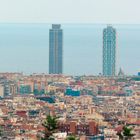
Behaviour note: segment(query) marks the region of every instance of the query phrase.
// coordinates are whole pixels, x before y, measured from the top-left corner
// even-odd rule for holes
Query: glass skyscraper
[[[61,25],[59,24],[53,24],[52,27],[52,29],[50,29],[49,34],[49,74],[62,74],[63,72],[63,30],[61,29]]]
[[[116,70],[116,30],[111,26],[106,26],[108,27],[104,29],[103,32],[103,75],[106,76],[115,76]]]

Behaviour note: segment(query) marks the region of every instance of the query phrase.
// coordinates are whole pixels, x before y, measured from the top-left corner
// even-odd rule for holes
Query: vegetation
[[[80,140],[74,136],[69,136],[65,139],[68,140]]]
[[[133,129],[126,126],[124,126],[122,132],[118,133],[119,138],[125,140],[131,140],[134,135],[133,132],[132,134]]]
[[[45,139],[50,140],[48,139],[53,140],[53,138],[51,137],[54,132],[56,132],[58,123],[57,122],[57,118],[49,115],[46,117],[46,119],[43,124],[43,125],[45,128]]]
[[[55,140],[55,138],[51,137],[50,136],[48,140]]]

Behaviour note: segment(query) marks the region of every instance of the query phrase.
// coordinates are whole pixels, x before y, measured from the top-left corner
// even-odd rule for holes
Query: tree
[[[132,135],[132,128],[129,128],[125,126],[124,128],[123,126],[123,134],[124,136],[127,140],[132,138],[134,135],[133,133]]]
[[[55,140],[55,138],[53,137],[49,137],[49,139],[47,140]]]
[[[122,139],[128,140],[132,139],[132,138],[134,135],[132,132],[133,129],[126,126],[124,126],[122,132],[118,133],[119,138]]]
[[[57,129],[57,125],[58,123],[57,122],[57,118],[49,115],[46,117],[46,119],[43,124],[43,125],[45,128],[45,139],[49,139],[50,135],[51,137],[52,135]]]
[[[68,140],[80,140],[74,136],[69,136],[65,139]]]

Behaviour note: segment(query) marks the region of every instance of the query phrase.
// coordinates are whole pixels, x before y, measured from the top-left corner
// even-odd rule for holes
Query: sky
[[[138,0],[0,0],[0,22],[5,23],[13,22],[20,23],[35,23],[33,22],[40,23],[53,23],[57,22],[62,23],[103,23],[108,24],[112,23],[119,24],[139,24],[140,22],[140,17],[139,15],[140,11],[139,4],[140,6],[140,1]]]
[[[29,73],[36,72],[40,73],[44,72],[48,72],[48,58],[49,42],[48,44],[49,33],[48,33],[52,23],[61,23],[64,31],[64,73],[77,75],[81,74],[91,74],[96,75],[102,71],[102,29],[108,24],[112,24],[117,30],[118,34],[117,57],[117,73],[121,66],[125,73],[130,74],[135,74],[140,70],[140,66],[139,62],[140,58],[139,54],[140,50],[140,24],[140,15],[139,17],[140,10],[139,6],[140,2],[139,0],[74,0],[0,0],[0,72],[10,71],[15,72],[15,71]]]

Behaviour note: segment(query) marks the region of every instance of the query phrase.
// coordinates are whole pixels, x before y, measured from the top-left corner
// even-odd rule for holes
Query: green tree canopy
[[[80,140],[74,136],[69,136],[65,139],[68,140]]]
[[[47,139],[49,140],[50,137],[50,140],[52,140],[51,135],[52,137],[52,135],[57,129],[58,122],[57,121],[57,117],[52,116],[48,115],[46,118],[46,119],[43,124],[44,127],[46,128],[45,133],[45,139]]]
[[[48,131],[53,131],[57,129],[57,118],[55,117],[53,117],[49,115],[46,117],[46,119],[43,124],[44,127],[47,128]]]

